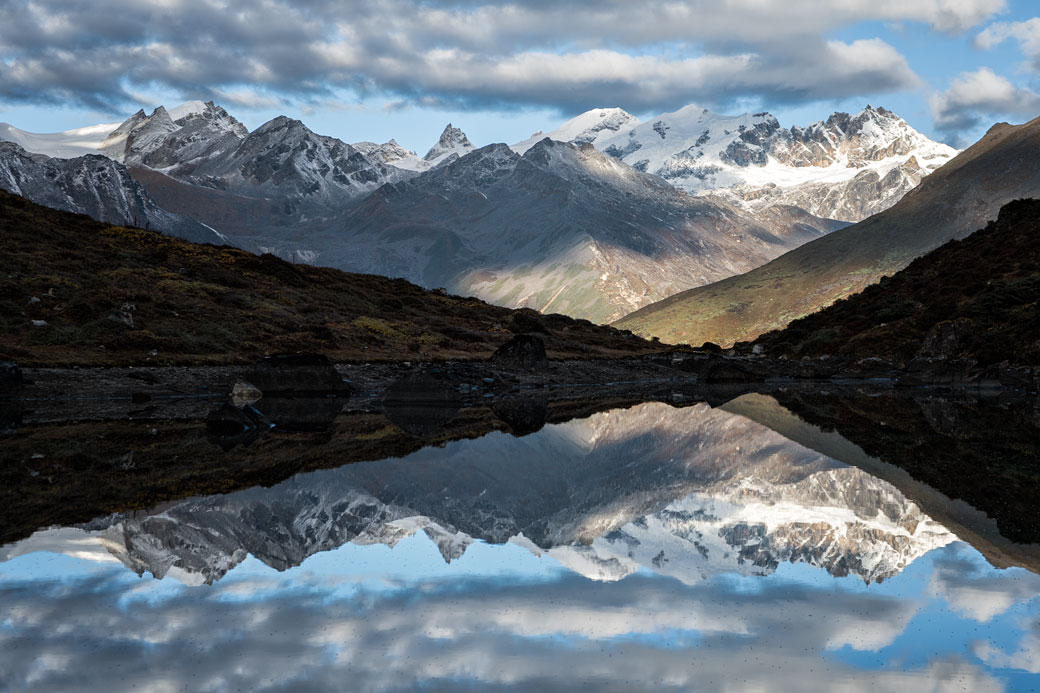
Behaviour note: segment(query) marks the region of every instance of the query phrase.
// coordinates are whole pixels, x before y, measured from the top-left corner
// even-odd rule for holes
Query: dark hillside
[[[364,360],[485,358],[517,332],[541,332],[550,357],[611,357],[657,352],[661,347],[619,331],[559,315],[540,315],[529,310],[515,311],[422,288],[402,280],[289,263],[270,255],[259,256],[229,247],[195,244],[146,230],[105,225],[83,216],[52,210],[0,190],[0,356],[28,366],[75,365],[245,363],[267,353],[306,351],[323,353],[336,361]]]
[[[784,330],[767,333],[757,341],[771,355],[801,356],[840,355],[856,358],[879,357],[905,364],[916,356],[969,358],[984,366],[1006,362],[1040,367],[1040,200],[1017,200],[1002,207],[997,220],[963,240],[953,240],[918,259],[898,273],[813,315],[794,321]]]

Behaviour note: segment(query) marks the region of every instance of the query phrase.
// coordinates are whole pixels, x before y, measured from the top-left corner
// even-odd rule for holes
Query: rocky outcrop
[[[519,334],[498,348],[491,357],[490,361],[498,367],[532,370],[545,368],[548,363],[543,338],[530,334]]]
[[[926,335],[917,353],[918,357],[954,357],[965,352],[977,337],[978,327],[973,320],[965,318],[960,318],[953,320],[948,320],[937,323]]]

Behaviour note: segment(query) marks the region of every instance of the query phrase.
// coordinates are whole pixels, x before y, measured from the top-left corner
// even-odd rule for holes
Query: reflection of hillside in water
[[[41,546],[105,549],[135,571],[197,582],[217,580],[250,553],[279,571],[299,564],[310,555],[346,544],[393,543],[421,529],[436,542],[446,560],[458,558],[475,539],[493,543],[511,541],[548,554],[587,577],[616,580],[643,567],[693,583],[719,572],[766,575],[785,561],[810,563],[838,576],[851,574],[870,582],[894,575],[923,553],[955,539],[893,485],[806,448],[742,416],[701,405],[678,409],[657,402],[544,428],[521,439],[498,433],[421,450],[405,457],[298,475],[276,486],[174,502],[145,513],[118,514],[86,525],[88,534],[47,531],[7,548],[10,556]]]

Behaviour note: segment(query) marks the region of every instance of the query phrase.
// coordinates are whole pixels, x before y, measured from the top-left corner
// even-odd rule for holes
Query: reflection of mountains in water
[[[422,450],[403,458],[299,475],[276,486],[177,502],[146,513],[119,514],[92,523],[84,528],[132,570],[194,582],[214,581],[250,554],[280,571],[297,565],[312,554],[347,544],[391,544],[421,529],[436,543],[447,561],[460,557],[474,538],[493,543],[513,541],[548,554],[586,576],[614,580],[644,567],[691,582],[719,572],[770,574],[783,561],[808,562],[839,576],[852,574],[868,582],[894,575],[917,557],[956,538],[887,483],[800,446],[743,417],[700,405],[683,409],[652,403],[548,427],[520,439],[499,433]],[[11,556],[49,541],[46,531],[7,550]]]

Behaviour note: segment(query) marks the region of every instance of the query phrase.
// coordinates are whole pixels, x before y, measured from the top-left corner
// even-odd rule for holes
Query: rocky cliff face
[[[68,159],[59,159],[29,153],[14,143],[0,141],[0,189],[25,197],[37,203],[58,209],[87,215],[97,220],[118,225],[135,226],[152,229],[198,242],[224,244],[224,238],[207,226],[159,208],[144,189],[130,175],[124,166],[104,156],[89,155]]]
[[[618,579],[642,567],[693,582],[721,572],[768,575],[783,561],[806,562],[839,575],[855,575],[868,582],[896,574],[922,553],[955,539],[888,484],[801,447],[744,418],[700,405],[682,410],[659,404],[647,404],[543,429],[520,439],[497,434],[423,450],[403,459],[351,465],[335,470],[302,475],[277,486],[173,503],[154,512],[117,515],[94,522],[85,528],[132,570],[197,582],[217,580],[249,554],[279,570],[300,564],[307,556],[351,542],[391,544],[421,529],[436,543],[446,561],[457,559],[475,539],[496,543],[511,541],[551,556],[592,579]]]

